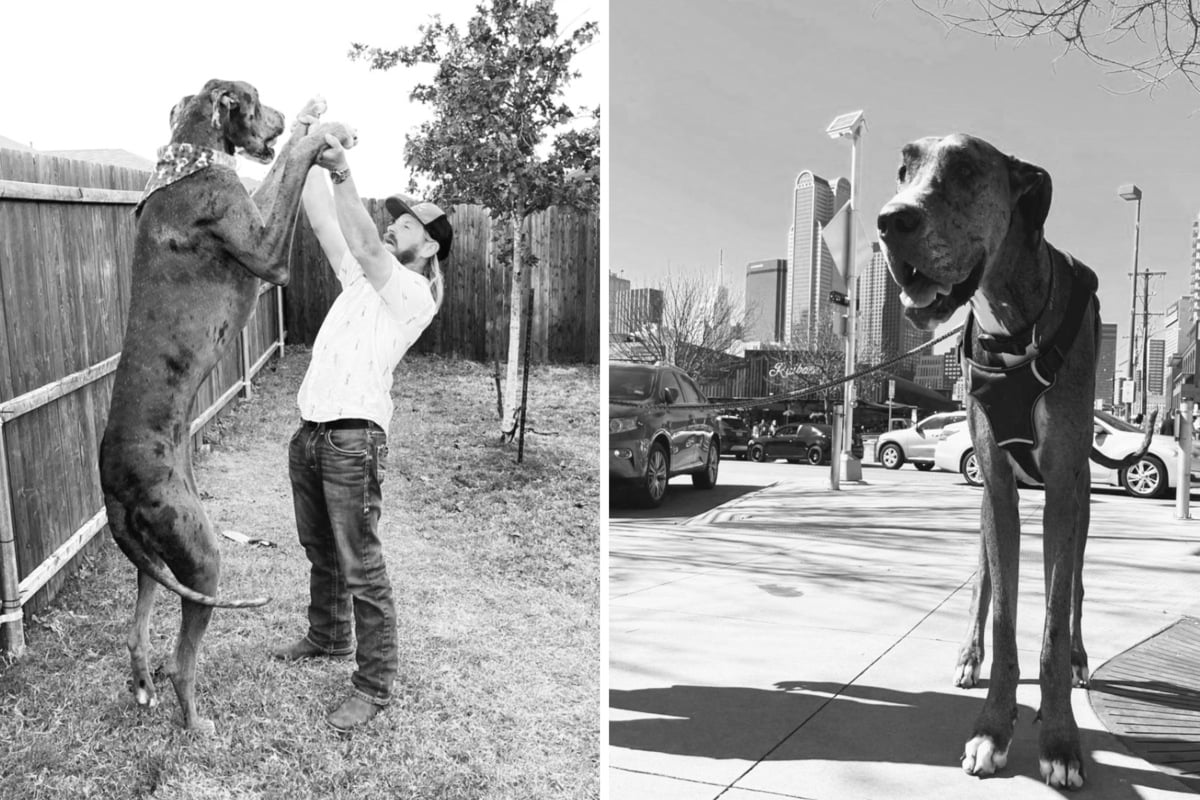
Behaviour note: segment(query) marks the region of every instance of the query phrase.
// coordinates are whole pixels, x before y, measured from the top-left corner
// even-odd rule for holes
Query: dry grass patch
[[[295,534],[285,447],[296,424],[295,396],[310,353],[290,347],[286,358],[262,374],[251,400],[241,402],[210,435],[211,447],[197,458],[196,477],[214,524],[277,542],[276,549],[249,548],[222,540],[223,596],[271,595],[274,602],[258,610],[217,610],[202,648],[197,683],[200,711],[216,721],[217,735],[205,740],[183,732],[173,688],[165,677],[157,684],[162,705],[151,713],[137,710],[127,689],[128,659],[125,643],[135,592],[135,572],[110,541],[99,556],[89,560],[50,611],[27,624],[28,655],[0,668],[0,798],[124,797],[189,800],[212,798],[598,798],[599,717],[598,370],[594,367],[543,367],[533,370],[524,464],[516,465],[516,445],[498,441],[493,378],[483,365],[434,357],[410,357],[398,369],[381,532],[400,614],[401,663],[397,702],[363,731],[347,738],[324,728],[323,716],[348,689],[352,662],[312,662],[284,666],[267,658],[268,648],[304,632],[308,566]],[[160,662],[174,645],[180,602],[162,589],[151,627],[155,659]]]

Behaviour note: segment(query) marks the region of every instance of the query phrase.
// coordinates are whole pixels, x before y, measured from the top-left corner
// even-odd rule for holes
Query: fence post
[[[3,641],[3,650],[14,656],[20,656],[25,650],[22,609],[20,597],[18,568],[15,538],[15,526],[12,516],[12,501],[4,429],[4,420],[0,417],[0,600],[0,619],[5,620],[0,626],[0,637]]]
[[[242,385],[239,396],[245,399],[250,399],[252,396],[251,377],[251,370],[252,364],[251,359],[249,338],[247,334],[247,330],[249,326],[249,319],[246,327],[244,327],[240,335],[240,374]]]

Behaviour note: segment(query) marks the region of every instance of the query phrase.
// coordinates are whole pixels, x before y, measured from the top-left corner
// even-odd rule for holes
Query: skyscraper
[[[905,319],[899,297],[899,289],[891,278],[884,255],[878,243],[872,243],[872,256],[868,264],[859,265],[859,301],[858,344],[860,360],[875,358],[889,360],[931,339],[934,333],[917,329]],[[915,371],[915,360],[909,359],[889,368],[889,372],[911,379]]]
[[[1116,372],[1117,342],[1117,323],[1102,323],[1101,327],[1099,348],[1097,358],[1097,367],[1094,399],[1102,401],[1102,408],[1109,410],[1113,408],[1116,395],[1116,388],[1115,384]]]
[[[784,342],[784,326],[787,268],[787,261],[782,258],[747,263],[745,296],[747,315],[747,325],[743,339],[767,343]]]
[[[835,213],[850,197],[850,182],[844,177],[831,182],[816,175],[810,170],[804,170],[796,177],[793,193],[793,209],[789,246],[784,319],[785,341],[792,344],[815,338],[823,320],[842,308],[829,301],[834,265],[834,261],[820,234]]]

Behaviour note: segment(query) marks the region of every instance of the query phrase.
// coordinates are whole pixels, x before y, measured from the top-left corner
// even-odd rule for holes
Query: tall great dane
[[[182,597],[182,621],[172,666],[168,666],[187,729],[208,734],[215,725],[197,713],[194,692],[196,655],[214,607],[258,607],[269,599],[218,600],[219,553],[215,532],[201,505],[193,475],[188,412],[198,388],[242,329],[256,304],[262,279],[282,286],[290,278],[287,258],[306,174],[326,145],[324,135],[331,132],[348,147],[355,143],[352,130],[336,122],[313,127],[306,135],[296,132],[288,139],[260,187],[250,196],[235,174],[235,152],[266,164],[274,157],[273,145],[285,128],[282,114],[260,103],[256,88],[244,82],[211,80],[196,94],[185,97],[171,110],[171,143],[160,149],[158,165],[137,208],[137,228],[133,258],[131,302],[120,362],[114,380],[108,422],[100,449],[100,473],[108,520],[115,542],[138,569],[138,589],[134,623],[128,639],[136,703],[150,708],[158,703],[147,661],[150,615],[158,583]]]
[[[1051,178],[1043,169],[1007,155],[979,138],[957,134],[922,139],[903,147],[897,193],[880,211],[877,225],[891,275],[900,288],[906,317],[918,328],[931,330],[966,303],[971,307],[961,341],[964,375],[968,381],[968,424],[983,479],[980,562],[968,638],[959,655],[956,684],[974,686],[983,660],[982,636],[990,598],[994,607],[992,663],[987,697],[963,751],[962,768],[970,774],[986,776],[1005,766],[1015,723],[1019,670],[1015,636],[1020,536],[1017,478],[1044,483],[1043,551],[1046,606],[1039,679],[1041,692],[1039,766],[1046,783],[1063,789],[1082,786],[1085,772],[1070,697],[1073,680],[1087,682],[1087,659],[1080,630],[1083,556],[1089,523],[1090,457],[1113,467],[1128,466],[1145,452],[1154,426],[1151,421],[1141,453],[1114,461],[1092,447],[1095,368],[1100,324],[1095,273],[1045,240],[1043,227],[1051,205]]]

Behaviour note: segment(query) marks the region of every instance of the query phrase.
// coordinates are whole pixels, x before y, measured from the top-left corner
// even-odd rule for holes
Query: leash
[[[768,406],[783,401],[788,401],[808,397],[876,372],[884,370],[893,365],[912,357],[952,336],[959,334],[965,326],[961,324],[942,335],[915,347],[896,357],[835,380],[791,392],[751,401],[739,401],[736,405],[740,408],[755,408]],[[670,405],[656,404],[645,406],[635,401],[609,399],[610,406],[636,406],[651,409],[668,407],[674,409],[724,408],[734,404],[727,403],[687,404],[679,403]]]

